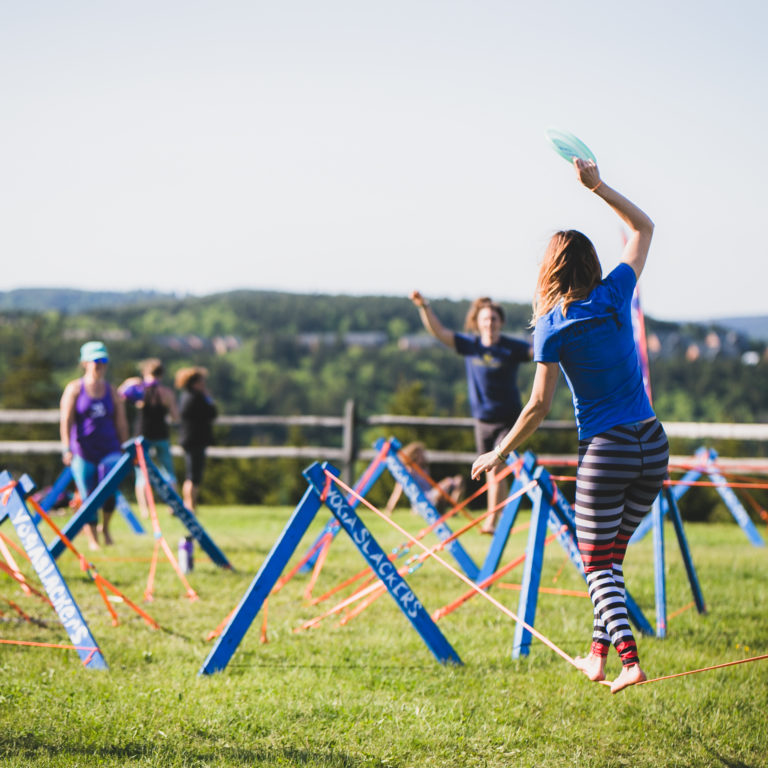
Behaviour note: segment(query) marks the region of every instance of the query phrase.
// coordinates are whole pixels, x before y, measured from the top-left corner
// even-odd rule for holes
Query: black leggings
[[[648,512],[660,490],[667,473],[669,446],[662,425],[655,419],[649,422],[618,426],[587,440],[580,441],[575,506],[578,545],[586,574],[589,592],[594,608],[592,653],[605,656],[612,641],[625,665],[638,663],[636,643],[628,621],[624,589],[623,562],[631,535]]]

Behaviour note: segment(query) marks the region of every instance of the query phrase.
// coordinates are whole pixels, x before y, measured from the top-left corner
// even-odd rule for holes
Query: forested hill
[[[390,296],[306,295],[259,291],[239,291],[200,297],[176,297],[156,293],[106,294],[52,290],[0,293],[0,407],[56,408],[63,384],[78,373],[77,359],[79,344],[90,338],[104,338],[111,352],[110,378],[115,381],[136,373],[136,361],[149,356],[161,356],[171,374],[182,365],[203,364],[211,371],[211,386],[224,412],[278,414],[302,413],[339,414],[346,398],[356,398],[363,413],[386,412],[468,415],[463,363],[457,355],[424,337],[417,312],[407,298]],[[647,318],[655,404],[660,415],[670,420],[736,421],[745,422],[768,421],[768,383],[764,342],[749,341],[745,335],[704,325],[666,323]],[[447,327],[461,329],[469,302],[432,298],[432,306]],[[508,333],[528,335],[529,305],[506,303]],[[560,385],[552,418],[573,418],[567,390]],[[524,366],[521,379],[523,389],[528,388],[533,366]],[[85,303],[92,308],[72,311]],[[12,308],[2,309],[15,296]]]

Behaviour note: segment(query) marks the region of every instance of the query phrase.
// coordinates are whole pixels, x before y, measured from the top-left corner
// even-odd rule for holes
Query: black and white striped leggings
[[[624,665],[638,663],[637,647],[628,619],[624,589],[623,562],[630,537],[650,508],[661,488],[667,473],[669,448],[666,435],[660,421],[655,419],[645,422],[619,426],[580,442],[575,507],[578,546],[586,574],[589,593],[594,606],[592,653],[605,656],[612,641]]]

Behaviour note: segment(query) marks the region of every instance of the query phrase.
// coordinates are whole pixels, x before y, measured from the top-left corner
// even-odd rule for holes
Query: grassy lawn
[[[515,624],[485,600],[476,596],[438,624],[465,664],[459,667],[439,665],[387,594],[343,627],[331,617],[312,630],[295,634],[294,628],[336,603],[309,606],[302,596],[309,576],[299,575],[268,603],[268,644],[260,643],[262,615],[258,616],[225,671],[209,677],[197,674],[212,645],[204,639],[239,601],[288,518],[293,508],[208,507],[201,509],[200,519],[237,571],[221,572],[198,551],[190,580],[201,599],[191,603],[167,561],[160,561],[153,603],[142,603],[153,545],[152,535],[135,536],[119,518],[114,521],[115,546],[93,555],[95,567],[163,625],[155,632],[123,604],[117,606],[121,624],[114,628],[97,590],[69,552],[58,561],[110,666],[109,672],[85,671],[74,651],[2,645],[0,652],[0,764],[10,767],[75,766],[314,766],[415,768],[419,766],[768,766],[768,661],[759,661],[631,688],[613,696],[605,687],[591,682],[535,639],[529,656],[515,661],[510,655]],[[708,610],[705,616],[690,608],[670,619],[667,639],[638,638],[642,663],[650,678],[768,653],[768,549],[753,548],[735,524],[687,525],[687,534]],[[55,643],[69,642],[51,610],[2,575],[0,638]],[[592,609],[586,598],[542,593],[535,627],[572,656],[588,650]],[[462,594],[467,588],[437,563],[429,563],[408,578],[413,590],[430,612]],[[650,536],[630,549],[626,570],[628,586],[648,618],[654,620],[653,556]],[[318,596],[364,566],[359,553],[342,533],[335,541],[313,593]],[[693,599],[670,526],[667,530],[668,603],[670,616]],[[541,586],[583,591],[583,583],[556,543],[548,547]],[[386,550],[400,543],[401,536],[365,510],[364,518]],[[463,539],[476,561],[483,559],[490,540],[471,531]],[[175,551],[182,528],[162,510],[161,520],[166,538]],[[503,562],[524,552],[526,533],[511,537]],[[494,587],[494,596],[517,613],[518,592]],[[422,527],[410,511],[397,511],[394,520],[413,532]],[[322,510],[297,552],[303,553],[329,515]],[[48,625],[43,627],[18,619],[7,598]],[[609,678],[619,672],[614,652],[609,659]],[[519,582],[519,568],[505,578]],[[2,532],[16,538],[8,521]],[[21,568],[36,580],[28,563]]]

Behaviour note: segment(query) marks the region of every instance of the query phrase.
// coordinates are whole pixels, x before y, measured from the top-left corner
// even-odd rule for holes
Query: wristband
[[[600,180],[596,186],[592,188],[587,188],[592,192],[596,192],[598,188],[603,184],[602,180]]]
[[[495,445],[494,451],[498,459],[503,462],[506,462],[508,455],[503,453],[499,445]]]

